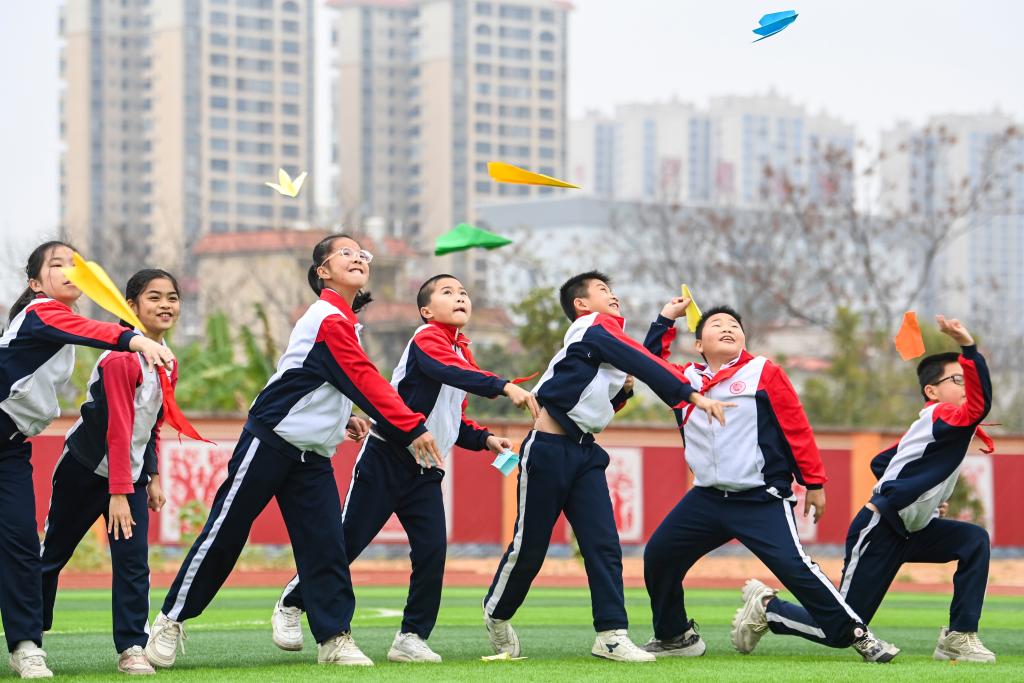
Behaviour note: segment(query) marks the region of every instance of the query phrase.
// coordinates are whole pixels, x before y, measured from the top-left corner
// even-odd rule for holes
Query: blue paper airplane
[[[798,13],[794,10],[788,10],[779,12],[766,14],[760,18],[758,28],[753,29],[753,32],[761,37],[752,42],[757,42],[777,33],[781,31],[796,20]]]

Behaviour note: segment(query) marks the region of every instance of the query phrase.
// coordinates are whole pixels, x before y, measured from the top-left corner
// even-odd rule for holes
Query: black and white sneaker
[[[874,636],[870,630],[864,629],[863,634],[851,645],[862,657],[866,662],[877,663],[887,663],[893,660],[899,654],[900,649],[889,643]]]
[[[657,657],[696,657],[704,655],[706,651],[706,644],[700,636],[697,625],[692,619],[683,634],[676,637],[663,640],[659,640],[653,637],[641,648]]]

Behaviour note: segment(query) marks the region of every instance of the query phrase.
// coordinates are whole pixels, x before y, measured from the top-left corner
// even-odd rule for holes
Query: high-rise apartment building
[[[63,37],[61,123],[64,150],[61,168],[62,225],[66,236],[86,253],[106,262],[116,271],[150,263],[191,275],[190,248],[206,233],[248,232],[306,223],[313,209],[312,184],[306,185],[298,199],[284,198],[263,185],[282,167],[294,175],[311,168],[313,156],[313,0],[66,0],[60,24]]]
[[[384,217],[392,235],[409,238],[428,246],[436,236],[462,221],[474,219],[476,203],[508,197],[534,196],[551,193],[554,189],[495,184],[487,174],[487,161],[500,160],[558,177],[566,168],[566,42],[568,2],[557,0],[331,0],[336,12],[337,62],[337,94],[336,105],[341,219],[356,226],[369,217]]]

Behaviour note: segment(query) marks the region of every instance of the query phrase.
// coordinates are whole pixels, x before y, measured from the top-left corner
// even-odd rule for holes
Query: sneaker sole
[[[132,676],[145,675],[155,675],[157,671],[150,669],[152,670],[139,670],[137,671],[121,669],[119,667],[118,671],[120,673]]]
[[[169,658],[165,658],[154,652],[147,646],[144,650],[146,657],[154,667],[167,668],[171,668],[174,664],[176,660],[176,655]]]
[[[300,641],[296,643],[291,643],[279,640],[275,634],[272,638],[274,645],[280,649],[286,651],[295,652],[303,650],[304,643]]]
[[[388,661],[397,663],[432,664],[442,663],[441,658],[435,659],[415,659],[405,653],[392,649],[388,652],[387,657]]]
[[[592,650],[590,655],[607,660],[628,663],[648,663],[656,661],[656,659],[652,654],[652,659],[630,659],[619,657],[608,656],[608,653],[596,652]]]
[[[647,651],[657,658],[662,657],[698,657],[703,656],[706,652],[706,644],[701,640],[699,648],[695,646],[691,646],[655,652]]]
[[[741,594],[744,604],[736,610],[731,624],[730,639],[731,643],[736,650],[742,654],[748,654],[752,653],[763,634],[756,634],[756,638],[749,648],[742,647],[739,641],[739,633],[748,609],[751,605],[755,597],[761,599],[768,594],[774,595],[775,591],[762,582],[756,579],[748,579],[742,589]]]
[[[318,661],[318,664],[325,665],[352,666],[374,666],[374,663],[368,659],[366,660],[338,661]]]
[[[941,661],[960,661],[964,662],[985,664],[990,663],[995,663],[995,659],[983,658],[985,659],[974,658],[970,656],[958,656],[949,654],[937,648],[933,653],[933,659]]]

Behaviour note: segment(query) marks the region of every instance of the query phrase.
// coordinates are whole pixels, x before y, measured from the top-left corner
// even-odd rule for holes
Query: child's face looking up
[[[961,406],[966,399],[966,390],[963,384],[963,369],[957,361],[946,365],[940,379],[936,383],[925,386],[925,393],[930,400]]]
[[[426,319],[461,328],[468,323],[472,313],[472,303],[467,291],[458,279],[452,278],[443,278],[435,283],[430,298],[429,304],[420,309],[421,316]]]
[[[621,316],[619,299],[612,291],[607,283],[596,279],[588,280],[586,295],[582,297],[577,297],[574,302],[578,316],[587,315],[594,312],[603,313],[619,317]]]

